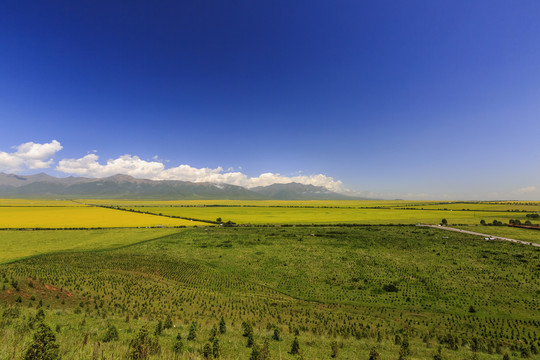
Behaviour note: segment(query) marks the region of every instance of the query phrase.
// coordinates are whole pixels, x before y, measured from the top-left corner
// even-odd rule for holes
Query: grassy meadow
[[[128,359],[143,328],[149,331],[147,347],[150,359],[191,359],[214,358],[205,354],[205,350],[217,348],[221,359],[251,359],[255,349],[267,342],[268,351],[271,359],[368,359],[373,348],[384,359],[482,359],[523,358],[540,359],[540,249],[508,242],[484,241],[482,237],[411,225],[387,226],[389,215],[417,223],[412,214],[420,214],[436,223],[454,213],[473,214],[473,210],[405,210],[396,208],[396,203],[373,202],[373,210],[350,204],[321,202],[315,205],[281,203],[230,203],[180,204],[103,202],[98,205],[112,205],[139,211],[170,210],[184,218],[183,210],[213,211],[202,219],[214,220],[218,217],[235,222],[234,211],[242,211],[242,224],[265,224],[269,215],[275,216],[275,222],[268,226],[223,226],[204,224],[195,227],[177,228],[0,231],[0,360],[22,358],[42,317],[54,334],[62,359]],[[533,238],[538,231],[495,226],[468,226],[471,230],[481,232],[512,232],[512,236]],[[380,224],[349,226],[359,220],[348,218],[350,210],[357,214],[366,211],[380,212]],[[183,220],[122,210],[87,206],[73,206],[66,209],[92,209],[123,215]],[[525,213],[490,209],[487,203],[478,212],[499,214],[498,219],[524,217]],[[314,221],[316,227],[300,220],[310,217],[320,219],[329,215],[337,225]],[[299,345],[299,354],[290,354],[295,337]],[[219,331],[222,318],[225,325],[224,332]],[[110,328],[115,328],[117,336],[110,336]],[[232,210],[230,219],[223,213]]]
[[[85,231],[81,230],[61,230],[31,231],[9,230],[0,232],[2,250],[0,253],[0,263],[8,262],[27,257],[49,253],[86,250],[103,250],[115,248],[171,234],[176,230],[168,228],[148,229],[144,228],[138,229],[127,228],[129,229],[97,229]]]
[[[130,207],[129,209],[153,213],[212,221],[221,218],[223,222],[230,221],[239,224],[333,224],[338,223],[379,225],[380,224],[411,224],[424,223],[435,224],[440,222],[442,218],[446,218],[450,224],[478,224],[483,219],[490,222],[496,219],[507,223],[511,219],[525,217],[524,215],[507,212],[427,210],[415,210],[396,208],[376,208],[370,209],[337,207],[333,208],[323,207],[280,207],[258,206],[249,207],[245,206],[207,206],[205,207]]]

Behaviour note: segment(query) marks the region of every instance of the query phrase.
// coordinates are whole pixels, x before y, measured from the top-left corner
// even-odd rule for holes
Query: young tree
[[[370,349],[369,360],[380,360],[380,356],[375,347],[374,347]]]
[[[221,334],[225,334],[226,332],[226,324],[223,316],[222,315],[219,325],[219,330]]]
[[[102,341],[106,343],[107,342],[115,341],[119,339],[119,336],[117,328],[113,325],[110,325],[107,330],[102,339]]]
[[[290,352],[289,353],[293,355],[299,354],[300,348],[299,342],[297,337],[295,335],[295,337],[292,343]]]
[[[130,356],[129,354],[130,359],[138,360],[147,359],[150,354],[150,348],[151,342],[148,330],[144,325],[140,330],[137,336],[131,340],[130,345]]]
[[[252,331],[248,333],[247,338],[247,347],[252,347],[254,344],[254,335],[253,331]]]
[[[269,343],[268,339],[265,339],[263,346],[260,353],[260,359],[263,360],[270,360],[271,358],[270,356]]]
[[[164,329],[169,329],[173,327],[173,324],[172,319],[170,315],[167,315],[167,316],[164,323],[163,328]]]
[[[442,348],[443,347],[439,346],[436,354],[433,355],[433,360],[442,360]]]
[[[203,349],[203,353],[202,351],[203,356],[205,359],[209,359],[212,358],[212,347],[210,343],[208,342],[204,345]]]
[[[251,323],[247,322],[243,322],[242,325],[243,332],[243,336],[246,337],[251,333],[253,333],[253,327]]]
[[[409,355],[410,355],[409,342],[407,337],[404,337],[402,342],[401,345],[399,353],[399,360],[403,360],[408,359]]]
[[[160,336],[162,334],[163,328],[163,324],[161,320],[159,320],[156,326],[154,333],[155,336]]]
[[[216,359],[220,357],[221,350],[220,352],[220,349],[219,340],[216,336],[216,338],[214,338],[212,345],[212,349],[213,357]]]
[[[181,353],[183,349],[183,345],[182,338],[180,332],[177,335],[173,344],[173,352],[177,354]]]
[[[276,341],[280,341],[281,340],[280,333],[280,329],[276,327],[273,334],[272,339]]]
[[[148,359],[150,355],[157,354],[161,352],[161,348],[158,337],[150,337],[148,329],[144,325],[140,330],[136,337],[131,340],[130,345],[130,351],[129,358],[135,360]]]
[[[190,327],[188,335],[187,340],[191,341],[196,340],[197,334],[197,323],[194,321],[193,321]]]
[[[261,350],[259,345],[255,343],[252,347],[252,352],[250,356],[249,360],[261,360]]]
[[[33,341],[28,348],[25,353],[24,358],[26,360],[53,360],[60,359],[59,346],[56,342],[55,336],[53,332],[50,327],[45,324],[40,320],[37,325],[37,329],[33,337]]]
[[[209,338],[209,342],[211,342],[212,343],[216,337],[218,332],[217,327],[218,326],[214,325],[211,330],[210,333]]]
[[[45,313],[44,313],[43,309],[40,308],[36,313],[35,318],[36,321],[44,321],[45,317]]]
[[[441,224],[444,226],[446,226],[448,223],[446,218],[444,218],[441,220]]]
[[[337,358],[339,350],[339,349],[337,341],[332,341],[331,345],[330,343],[331,349],[331,357],[333,358]]]

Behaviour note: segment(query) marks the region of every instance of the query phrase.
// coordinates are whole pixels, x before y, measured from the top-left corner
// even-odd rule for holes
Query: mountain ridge
[[[221,183],[217,184],[206,182],[193,182],[177,180],[161,180],[139,179],[123,173],[101,178],[75,177],[71,176],[63,178],[56,177],[43,173],[32,175],[21,175],[0,173],[0,197],[14,198],[18,197],[27,198],[35,197],[40,198],[92,198],[178,200],[228,199],[233,200],[346,200],[365,199],[345,195],[333,192],[321,186],[307,185],[293,182],[286,184],[273,184],[266,186],[261,186],[248,189],[240,186]]]

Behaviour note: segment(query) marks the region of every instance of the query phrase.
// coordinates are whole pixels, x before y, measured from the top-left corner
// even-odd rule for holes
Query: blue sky
[[[0,171],[29,174],[43,171],[55,175],[105,176],[119,171],[140,177],[226,182],[247,186],[294,180],[381,198],[456,199],[540,199],[540,40],[539,1],[247,1],[5,1],[0,14]]]

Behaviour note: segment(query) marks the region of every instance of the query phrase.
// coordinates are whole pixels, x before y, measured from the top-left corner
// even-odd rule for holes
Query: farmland
[[[432,224],[439,223],[443,218],[447,220],[449,225],[467,226],[478,225],[482,219],[486,223],[497,221],[506,224],[511,220],[528,221],[527,214],[540,212],[540,203],[534,202],[457,202],[385,201],[243,201],[226,200],[218,201],[213,200],[199,201],[140,201],[80,200],[85,203],[137,212],[207,221],[215,221],[219,219],[223,222],[230,221],[237,224],[268,225],[285,224],[362,224],[366,225],[413,224],[423,223]],[[536,239],[540,239],[540,234]]]
[[[185,217],[204,220],[214,220],[220,218],[224,221],[230,221],[240,224],[330,224],[335,223],[374,224],[396,224],[437,223],[446,217],[450,224],[478,224],[482,218],[489,222],[496,219],[507,222],[517,216],[513,213],[501,212],[456,211],[434,210],[416,210],[389,208],[376,208],[372,209],[352,208],[299,207],[273,207],[259,206],[249,207],[241,206],[237,207],[233,206],[217,207],[209,206],[205,207],[132,207],[128,209],[146,211],[151,213]]]
[[[35,203],[30,201],[26,202],[8,202],[0,201],[5,206],[0,206],[0,228],[90,228],[133,227],[164,226],[194,226],[193,222],[180,219],[164,218],[151,215],[116,211],[108,209],[83,205],[71,202],[48,202],[44,201]]]
[[[114,214],[184,221],[180,219],[137,213],[158,211],[184,217],[184,210],[201,211],[185,216],[213,220],[218,217],[240,223],[271,224],[267,226],[221,226],[201,223],[198,227],[177,228],[1,231],[0,284],[0,359],[20,358],[32,340],[36,314],[43,309],[46,323],[53,329],[63,359],[125,358],[132,349],[130,343],[144,326],[158,345],[151,359],[202,358],[210,338],[218,338],[221,359],[249,359],[254,349],[245,345],[251,340],[261,346],[266,340],[272,359],[297,359],[298,355],[290,354],[291,345],[297,337],[303,359],[328,359],[336,348],[340,359],[368,359],[372,347],[385,359],[398,358],[407,338],[409,359],[431,359],[440,351],[443,359],[501,359],[504,353],[513,358],[527,357],[538,360],[540,312],[540,252],[537,248],[505,242],[484,241],[481,237],[410,225],[390,226],[383,224],[417,222],[419,216],[437,223],[445,216],[451,223],[453,212],[464,218],[472,213],[495,214],[499,220],[526,216],[520,212],[488,211],[490,204],[479,210],[404,210],[395,207],[401,203],[372,202],[372,209],[362,209],[359,204],[318,202],[316,206],[307,202],[252,203],[223,201],[219,206],[191,206],[197,204],[132,202],[98,204],[123,206],[122,210],[78,205],[59,209],[99,210]],[[476,226],[478,219],[472,220],[470,230],[483,232],[508,231],[517,239],[520,234],[532,239],[538,231],[494,226]],[[381,214],[363,218],[369,224],[350,226],[362,212]],[[112,326],[118,331],[118,339],[104,341],[106,330]],[[218,327],[222,317],[227,331],[213,336],[213,326]],[[320,219],[327,214],[331,220],[313,221],[317,226],[302,222],[304,218]],[[182,339],[182,349],[178,354],[173,350],[178,333]],[[194,321],[196,325],[196,339],[187,340]],[[158,331],[159,323],[172,325]],[[274,224],[265,220],[275,215]],[[246,336],[246,325],[253,331]],[[343,225],[324,225],[325,221]]]
[[[85,231],[77,230],[22,231],[14,230],[3,231],[0,233],[2,248],[0,255],[0,263],[7,262],[31,256],[48,253],[81,250],[103,250],[120,247],[173,233],[174,229],[159,228],[157,229],[97,229]]]

